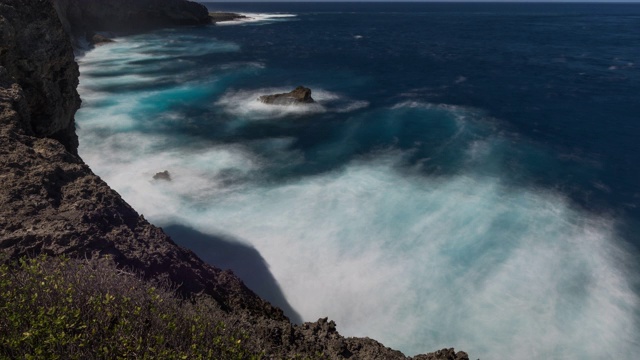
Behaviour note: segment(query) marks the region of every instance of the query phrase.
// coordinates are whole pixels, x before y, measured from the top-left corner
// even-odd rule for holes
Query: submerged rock
[[[100,45],[108,43],[112,43],[116,41],[103,35],[99,34],[94,34],[88,38],[89,42],[94,45]]]
[[[263,95],[258,98],[258,100],[266,104],[275,105],[281,105],[306,104],[315,102],[311,95],[311,89],[301,86],[295,87],[295,89],[288,93],[284,93],[267,95]]]
[[[158,180],[171,181],[171,177],[169,172],[167,170],[160,172],[156,173],[153,177],[154,180]]]

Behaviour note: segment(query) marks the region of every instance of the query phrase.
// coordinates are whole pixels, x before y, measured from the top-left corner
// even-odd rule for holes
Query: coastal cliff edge
[[[309,357],[322,352],[327,358],[378,359],[406,359],[403,354],[369,338],[344,338],[337,332],[335,323],[326,319],[300,325],[293,325],[282,311],[260,298],[230,271],[223,271],[200,260],[193,252],[178,246],[161,229],[150,224],[89,168],[77,154],[78,140],[75,130],[74,114],[81,104],[76,90],[79,74],[70,39],[95,31],[122,28],[128,31],[140,31],[161,26],[206,23],[199,15],[204,6],[180,0],[148,0],[103,2],[98,0],[82,1],[87,7],[78,6],[79,0],[0,0],[0,182],[0,252],[12,259],[44,253],[53,256],[67,255],[73,257],[109,256],[120,266],[138,271],[146,278],[171,282],[183,296],[211,296],[230,320],[246,331],[263,352],[272,358],[286,358],[300,355]],[[444,349],[438,352],[414,357],[414,359],[469,359],[465,353]],[[126,28],[125,24],[132,18],[139,20],[137,28]],[[125,3],[127,10],[122,13],[117,3]]]

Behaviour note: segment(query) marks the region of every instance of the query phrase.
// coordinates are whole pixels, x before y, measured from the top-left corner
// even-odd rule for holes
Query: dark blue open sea
[[[118,37],[115,44],[101,46],[80,58],[82,107],[77,116],[83,159],[150,221],[165,228],[176,240],[217,265],[232,268],[257,292],[284,308],[293,321],[311,321],[327,316],[335,320],[342,335],[372,337],[409,355],[445,347],[464,349],[475,359],[634,359],[640,352],[640,12],[640,4],[216,3],[210,9],[250,13],[251,21],[164,30],[137,36]],[[259,95],[292,90],[297,84],[311,87],[316,104],[303,106],[269,106],[256,101]],[[153,175],[168,169],[172,181],[152,180]]]

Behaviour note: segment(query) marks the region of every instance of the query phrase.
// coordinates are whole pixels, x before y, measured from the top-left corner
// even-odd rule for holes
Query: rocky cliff
[[[216,298],[223,308],[244,308],[278,318],[283,317],[280,311],[257,297],[230,273],[206,265],[191,252],[176,246],[169,237],[138,214],[84,164],[76,154],[78,144],[73,117],[80,104],[76,89],[79,74],[67,36],[62,29],[56,13],[47,0],[0,0],[0,7],[0,135],[0,178],[3,184],[0,190],[0,247],[13,256],[38,253],[88,255],[94,252],[111,256],[120,264],[142,270],[149,277],[165,278],[177,284],[184,293],[206,292]]]
[[[183,295],[204,294],[213,298],[228,317],[228,322],[245,330],[254,349],[277,359],[297,355],[314,357],[319,352],[330,358],[377,359],[405,359],[404,355],[370,339],[344,338],[336,330],[334,323],[325,319],[297,326],[290,323],[281,310],[260,299],[233,274],[206,264],[190,251],[176,245],[162,230],[150,224],[105,183],[76,155],[77,139],[73,117],[80,103],[76,88],[78,81],[78,68],[74,61],[72,48],[50,0],[0,0],[0,183],[0,252],[12,258],[41,253],[78,257],[91,256],[111,256],[118,264],[139,272],[148,278],[172,281]],[[422,359],[466,359],[466,353],[443,350],[439,352],[416,357]],[[129,18],[138,18],[152,14],[161,14],[167,10],[146,8],[141,14],[129,13]],[[126,4],[151,4],[147,0],[134,1],[128,0]],[[92,16],[91,21],[99,19],[99,8],[95,8]],[[120,1],[101,2],[96,0],[85,3],[114,4]],[[59,9],[63,1],[54,0]],[[154,4],[173,3],[169,1],[158,1]],[[65,4],[81,2],[68,0]]]
[[[24,13],[25,0],[1,0],[0,5],[0,64],[5,68],[7,73],[20,81],[26,104],[21,114],[20,123],[25,134],[59,140],[69,152],[76,154],[78,143],[73,116],[80,105],[80,99],[76,90],[79,73],[67,36],[61,27],[54,11],[47,0],[28,0],[30,11]]]
[[[77,46],[84,40],[91,42],[94,32],[109,31],[131,33],[161,27],[166,27],[180,25],[192,25],[205,24],[211,21],[207,8],[203,5],[185,0],[108,0],[52,0],[64,29],[70,35]]]

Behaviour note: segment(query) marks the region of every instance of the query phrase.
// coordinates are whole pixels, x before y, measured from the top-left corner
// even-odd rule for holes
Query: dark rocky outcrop
[[[210,12],[209,15],[213,23],[229,21],[232,21],[242,19],[247,19],[247,16],[235,13],[223,12]]]
[[[404,355],[371,339],[345,338],[338,333],[334,323],[325,319],[297,326],[290,323],[280,310],[257,296],[234,274],[206,264],[192,252],[178,246],[162,230],[150,224],[93,172],[76,154],[77,144],[73,117],[80,103],[76,88],[78,81],[78,69],[73,58],[73,50],[49,0],[0,0],[0,183],[0,253],[5,257],[14,258],[42,253],[75,257],[94,256],[111,256],[119,265],[138,271],[146,278],[164,280],[174,284],[184,296],[207,296],[213,298],[227,318],[226,322],[245,331],[250,348],[265,354],[265,358],[316,357],[319,352],[331,359],[405,359]],[[468,359],[464,354],[445,349],[420,359]],[[95,0],[86,3],[122,3],[118,1],[101,2]],[[149,2],[127,0],[127,5]],[[70,0],[65,4],[78,3]]]
[[[158,180],[171,181],[171,177],[169,171],[167,170],[164,171],[156,173],[153,177],[154,180]]]
[[[439,350],[435,352],[427,354],[419,355],[413,358],[415,360],[468,360],[469,358],[467,353],[463,351],[456,352],[454,348],[445,349]]]
[[[203,5],[194,2],[182,0],[56,0],[52,0],[66,33],[70,34],[77,47],[83,39],[89,40],[95,32],[104,31],[127,33],[133,33],[158,28],[180,25],[190,25],[207,24],[211,22],[207,8]]]
[[[100,45],[115,42],[114,40],[101,34],[94,34],[92,35],[87,35],[88,40],[90,44],[95,45]]]
[[[263,95],[258,98],[258,100],[266,104],[275,105],[282,105],[305,104],[313,103],[315,102],[311,95],[311,89],[301,86],[295,87],[295,89],[288,93],[284,93],[267,95]]]

